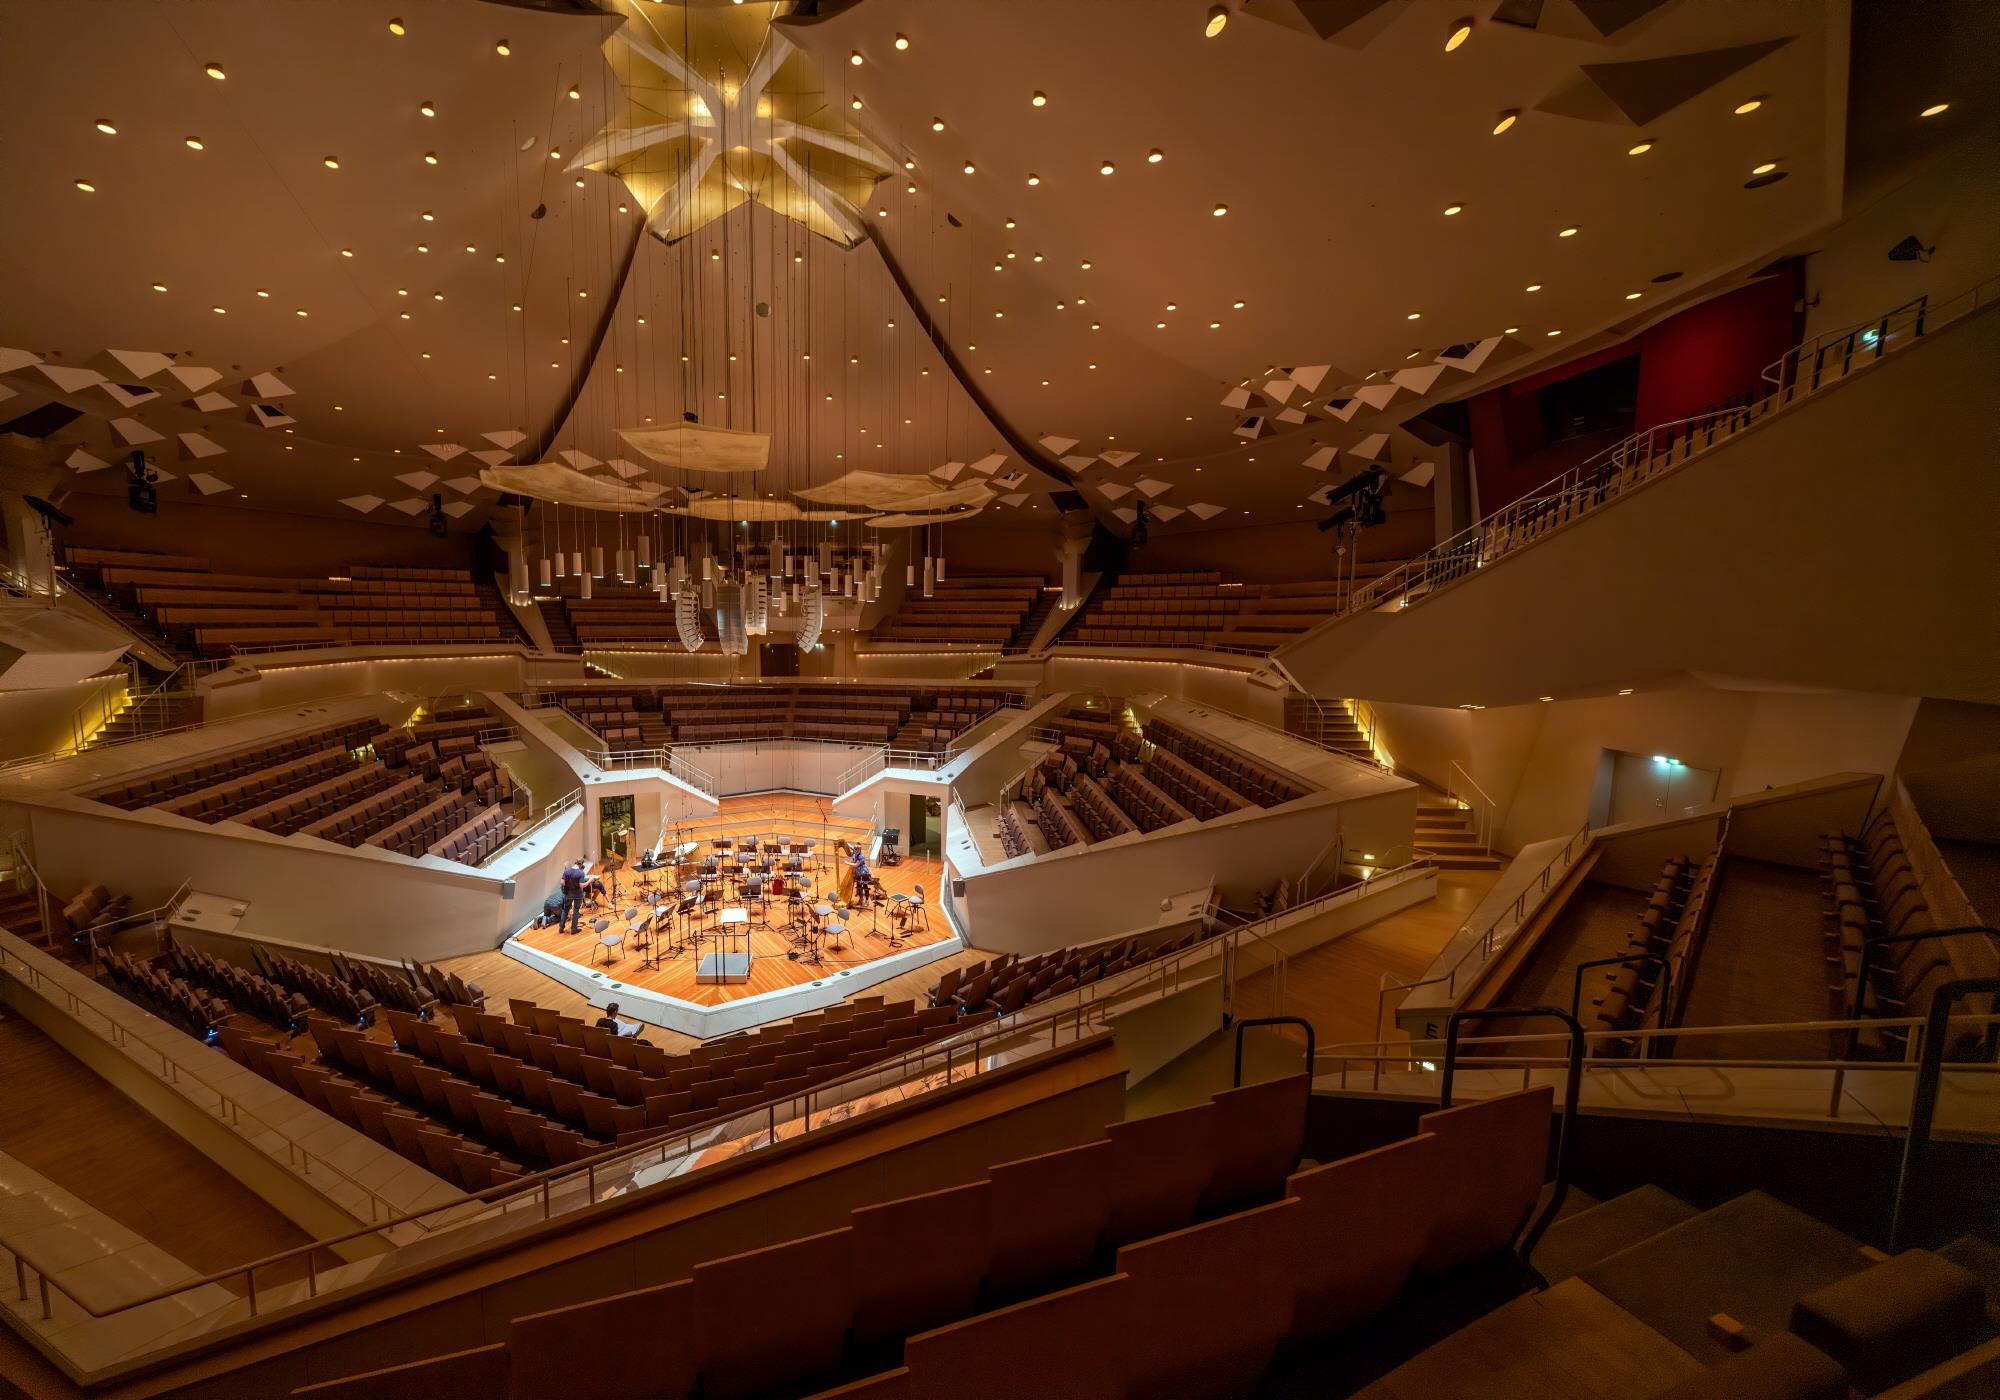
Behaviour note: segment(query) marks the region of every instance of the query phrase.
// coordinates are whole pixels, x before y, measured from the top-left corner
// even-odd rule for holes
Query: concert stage
[[[695,866],[727,840],[732,852],[754,837],[762,856],[773,842],[814,844],[798,875],[812,883],[805,907],[821,931],[805,940],[788,896],[754,903],[739,897],[740,883],[724,876],[722,898],[694,917],[679,915],[681,883],[691,866],[618,874],[618,897],[585,910],[580,933],[564,934],[551,927],[525,929],[502,945],[505,954],[579,992],[595,1006],[616,1000],[623,1015],[697,1037],[710,1037],[817,1009],[959,950],[960,942],[938,904],[941,861],[909,856],[893,868],[871,863],[884,895],[867,907],[848,907],[840,900],[841,842],[862,843],[870,836],[869,822],[830,815],[827,800],[792,794],[724,799],[715,819],[677,824],[664,838],[667,852],[692,844]],[[660,933],[654,909],[676,910]],[[911,907],[921,886],[923,912]]]

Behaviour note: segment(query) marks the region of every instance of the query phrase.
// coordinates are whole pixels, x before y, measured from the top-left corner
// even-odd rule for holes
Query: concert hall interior
[[[2000,232],[2000,6],[1956,0],[0,0],[0,1400],[995,1400],[1838,1400],[2000,1396]]]

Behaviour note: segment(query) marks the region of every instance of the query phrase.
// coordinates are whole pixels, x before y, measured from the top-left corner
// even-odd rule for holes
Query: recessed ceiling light
[[[78,179],[74,182],[77,189],[83,192],[95,192],[96,186],[88,180]]]
[[[1553,329],[1546,332],[1546,336],[1551,337],[1561,336],[1562,331],[1558,329]]]
[[[213,80],[222,80],[226,79],[226,73],[220,64],[211,62],[205,66],[204,72]]]
[[[430,250],[428,244],[424,243],[420,243],[416,246],[416,250],[420,253],[428,253]]]
[[[1454,203],[1444,207],[1443,214],[1448,217],[1457,215],[1462,212],[1465,206],[1460,203]]]
[[[1032,106],[1039,108],[1044,106],[1048,103],[1048,98],[1044,92],[1037,90],[1032,95],[1030,100]]]
[[[1634,291],[1626,294],[1625,299],[1630,300],[1640,299],[1644,294],[1639,291]]]
[[[850,65],[855,66],[861,66],[865,61],[864,56],[857,50],[851,52],[849,58]]]
[[[420,104],[419,108],[420,114],[428,118],[436,116],[436,109],[433,102],[426,100]]]
[[[309,313],[305,308],[295,308],[295,315],[299,317],[307,317]]]
[[[1652,150],[1655,144],[1651,139],[1641,141],[1628,148],[1627,155],[1632,156],[1637,156],[1645,154]]]
[[[1927,107],[1921,111],[1920,116],[1926,118],[1942,114],[1950,108],[1950,102],[1940,102]]]
[[[1520,328],[1517,326],[1506,327],[1503,333],[1510,335],[1517,334]]]
[[[1246,303],[1242,300],[1233,301],[1233,308],[1239,310],[1245,308]]]
[[[511,52],[511,48],[508,42],[504,39],[496,42],[495,51],[499,56],[508,56]]]
[[[420,217],[423,221],[434,221],[434,213],[430,210],[425,210],[421,212]]]
[[[434,166],[439,163],[439,159],[435,151],[425,152],[423,159],[424,163]]]
[[[163,293],[167,291],[166,285],[161,283],[156,282],[152,284],[152,289],[156,292]]]
[[[214,314],[222,315],[226,313],[226,309],[221,306],[213,306],[211,309]]]
[[[1213,217],[1222,217],[1227,215],[1229,207],[1225,204],[1216,204],[1212,210]]]
[[[899,51],[905,51],[909,49],[910,45],[910,41],[907,36],[899,33],[895,36],[894,43],[895,49]]]
[[[1622,688],[1617,693],[1621,696],[1627,696],[1633,693],[1633,688]]]
[[[1110,175],[1115,173],[1115,166],[1113,162],[1109,160],[1104,160],[1100,166],[1100,175]]]
[[[1155,148],[1149,151],[1147,159],[1149,163],[1160,163],[1164,158],[1164,153],[1161,149]]]
[[[268,299],[269,295],[268,289],[258,288],[255,293],[258,297]]]
[[[1503,134],[1510,130],[1518,121],[1519,113],[1517,109],[1506,109],[1499,113],[1491,133],[1496,136]]]
[[[1752,175],[1761,175],[1769,173],[1777,168],[1777,162],[1767,161],[1759,164],[1753,168]]]
[[[935,132],[942,132],[945,128],[945,123],[941,117],[934,117],[931,122],[931,129]],[[906,169],[913,163],[906,161]]]
[[[1537,283],[1527,285],[1524,290],[1529,293],[1539,292],[1542,288],[1542,284]]]
[[[407,32],[403,21],[399,18],[391,18],[388,22],[389,31],[396,36],[402,36]]]
[[[1039,185],[1040,182],[1038,174],[1030,173],[1027,178],[1026,182],[1030,187]]]
[[[1210,38],[1220,35],[1226,27],[1229,17],[1227,8],[1221,4],[1214,4],[1209,10],[1205,21],[1204,36]]]
[[[1221,323],[1218,321],[1211,321],[1209,324],[1209,329],[1214,330],[1219,328]]]
[[[327,169],[336,170],[339,168],[339,162],[336,156],[330,155],[323,158],[323,164]]]
[[[572,100],[580,100],[581,94],[580,88],[573,85],[567,91],[568,98]]]
[[[341,256],[351,259],[354,255],[352,248],[343,248],[339,250]]]
[[[1412,321],[1420,319],[1422,314],[1419,310],[1407,314],[1406,319]]]
[[[1546,703],[1553,701],[1554,697],[1547,695],[1538,696],[1539,701]]]
[[[95,122],[96,129],[104,135],[117,135],[117,127],[107,119],[100,119]]]
[[[1474,27],[1474,21],[1470,16],[1454,21],[1448,30],[1444,48],[1447,53],[1454,52],[1464,44],[1470,36]]]
[[[1759,109],[1762,104],[1762,98],[1752,98],[1739,103],[1734,109],[1734,115],[1747,115]]]
[[[1166,325],[1165,321],[1156,322],[1155,330],[1161,330],[1165,329]]]
[[[969,160],[962,165],[962,173],[969,175],[974,174],[976,169],[975,163]]]
[[[850,100],[850,105],[853,110],[861,110],[863,107],[863,99],[857,95]]]
[[[204,149],[204,143],[200,138],[192,136],[184,138],[184,145],[189,149],[195,151],[200,151]]]
[[[1171,302],[1166,304],[1166,309],[1169,313],[1177,310],[1177,303]]]
[[[1567,238],[1575,236],[1580,230],[1578,226],[1566,226],[1559,231],[1557,236],[1561,238]]]

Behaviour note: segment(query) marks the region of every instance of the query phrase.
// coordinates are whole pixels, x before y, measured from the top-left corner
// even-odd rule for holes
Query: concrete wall
[[[53,753],[71,746],[74,721],[80,711],[94,716],[115,699],[126,684],[123,672],[107,677],[91,677],[75,684],[34,689],[0,691],[0,760]]]

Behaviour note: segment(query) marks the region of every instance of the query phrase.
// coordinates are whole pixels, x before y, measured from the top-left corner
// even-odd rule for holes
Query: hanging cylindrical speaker
[[[593,578],[588,574],[581,574],[581,591],[580,595],[583,600],[590,600],[593,595]]]
[[[703,578],[700,587],[700,605],[703,612],[712,611],[715,605],[715,584],[712,578]]]
[[[933,597],[935,578],[935,561],[932,557],[927,555],[924,560],[922,582],[923,597],[928,598]]]
[[[906,564],[905,577],[906,587],[914,587],[917,582],[917,566],[913,560]]]
[[[553,585],[551,560],[545,555],[539,562],[539,586],[544,589],[550,589]]]
[[[565,553],[558,550],[553,557],[553,576],[557,579],[561,579],[567,576],[566,566],[567,558]]]
[[[785,548],[782,555],[782,578],[791,579],[794,571],[793,558],[788,548]]]
[[[629,548],[618,550],[618,573],[621,581],[630,582],[636,577],[636,557],[634,551]]]
[[[578,550],[571,553],[570,571],[572,576],[582,577],[585,573],[582,552]]]
[[[590,552],[590,573],[593,578],[603,578],[605,571],[605,551],[601,545],[592,545]]]
[[[805,561],[805,582],[807,586],[817,586],[820,576],[820,564],[817,556],[808,556]]]
[[[637,545],[637,561],[640,566],[650,568],[652,564],[652,541],[650,535],[642,533],[638,536]]]
[[[936,563],[936,579],[940,582],[945,581],[946,577],[946,562],[944,557],[941,553],[937,556]]]
[[[701,581],[706,584],[712,581],[712,557],[704,550],[699,559],[699,571]]]

